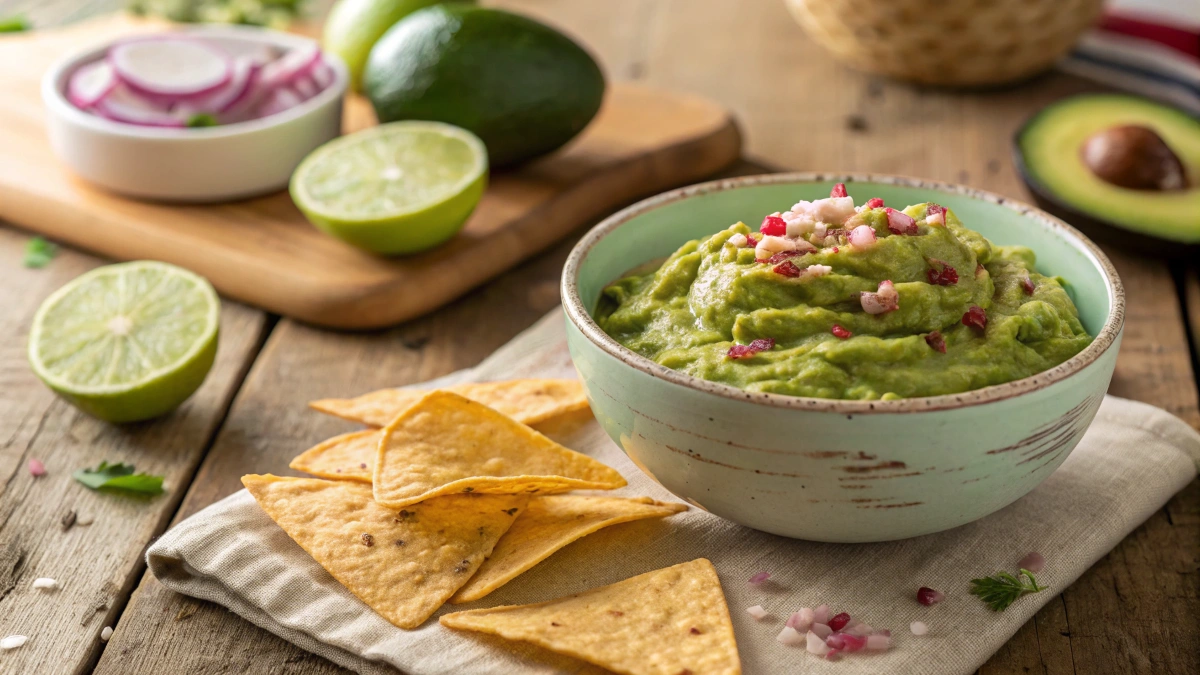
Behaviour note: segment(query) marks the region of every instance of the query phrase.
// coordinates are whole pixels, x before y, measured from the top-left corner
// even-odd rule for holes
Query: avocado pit
[[[1128,189],[1164,191],[1181,190],[1189,187],[1188,177],[1180,159],[1159,134],[1149,127],[1140,125],[1119,125],[1096,132],[1085,140],[1080,150],[1082,160],[1089,170],[1099,178],[1111,184]]]

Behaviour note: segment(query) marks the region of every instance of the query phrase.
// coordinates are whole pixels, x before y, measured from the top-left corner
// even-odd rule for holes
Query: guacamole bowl
[[[579,242],[565,264],[562,285],[569,349],[598,422],[639,468],[670,491],[701,509],[746,526],[787,537],[833,542],[870,542],[899,539],[946,530],[991,514],[1025,495],[1055,470],[1082,438],[1102,401],[1114,370],[1124,322],[1124,295],[1119,278],[1105,255],[1078,231],[1030,205],[967,187],[887,175],[772,174],[714,181],[665,193],[631,206],[600,223]],[[740,220],[750,224],[796,201],[827,197],[838,182],[860,203],[873,196],[898,207],[933,201],[950,209],[966,225],[998,245],[1024,245],[1036,252],[1038,273],[1061,277],[1093,342],[1065,362],[1029,377],[956,394],[891,400],[843,400],[790,396],[741,389],[669,369],[630,350],[605,333],[593,318],[604,288],[633,269],[664,259],[688,240],[704,238]]]

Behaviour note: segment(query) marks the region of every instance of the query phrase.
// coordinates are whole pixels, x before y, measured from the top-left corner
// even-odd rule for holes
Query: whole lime
[[[466,4],[442,4],[418,10],[393,25],[372,48],[364,72],[363,87],[381,122],[415,119],[440,121],[467,129],[484,141],[492,167],[511,165],[556,150],[583,130],[600,108],[605,87],[604,75],[592,57],[571,39],[544,24],[510,12]]]
[[[325,50],[342,58],[348,67],[351,86],[356,91],[360,91],[362,75],[369,52],[379,38],[397,21],[417,10],[435,4],[439,0],[340,0],[332,8],[325,22],[322,43]]]

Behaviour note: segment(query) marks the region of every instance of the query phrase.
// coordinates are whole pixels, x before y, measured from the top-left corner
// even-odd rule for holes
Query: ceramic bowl
[[[788,537],[834,542],[870,542],[904,538],[946,530],[990,514],[1028,493],[1060,465],[1082,437],[1102,401],[1114,369],[1124,321],[1124,298],[1121,282],[1104,254],[1075,229],[1027,204],[962,186],[884,175],[777,174],[722,180],[680,189],[645,200],[605,220],[580,241],[565,264],[562,287],[570,352],[599,423],[645,473],[690,504],[743,525]],[[705,237],[739,220],[751,223],[796,201],[826,197],[836,182],[844,182],[855,198],[879,197],[896,206],[933,201],[951,208],[966,224],[998,244],[1025,244],[1037,252],[1039,272],[1065,277],[1093,343],[1069,361],[1032,377],[960,394],[889,401],[842,401],[750,392],[678,373],[632,352],[607,336],[591,318],[603,287],[637,265],[667,256],[687,240]]]
[[[343,101],[348,81],[347,69],[339,58],[324,56],[335,73],[335,81],[316,96],[289,110],[259,119],[209,128],[170,129],[145,127],[116,122],[79,110],[64,97],[69,77],[78,67],[101,58],[112,42],[82,50],[55,63],[42,78],[42,93],[51,148],[76,175],[102,188],[131,197],[165,201],[204,202],[227,201],[285,189],[296,166],[311,150],[340,135]],[[267,46],[288,50],[311,42],[307,38],[254,27],[194,27],[183,32],[205,38],[234,55]]]

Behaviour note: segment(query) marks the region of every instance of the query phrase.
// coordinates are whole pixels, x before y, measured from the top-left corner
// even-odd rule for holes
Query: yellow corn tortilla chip
[[[311,448],[293,459],[289,465],[290,468],[321,477],[339,480],[349,480],[371,483],[378,445],[383,433],[375,428],[361,431],[348,433],[333,437]]]
[[[657,502],[647,497],[630,498],[559,495],[533,498],[513,525],[500,540],[492,553],[472,578],[448,601],[454,605],[480,599],[536,565],[566,545],[608,526],[648,518],[665,517],[688,509],[684,504]]]
[[[452,385],[444,389],[488,406],[523,424],[532,424],[569,412],[585,409],[588,405],[581,382],[571,379],[522,379],[518,380]],[[324,399],[310,402],[310,407],[324,413],[376,427],[385,427],[398,415],[429,392],[421,390],[383,389],[349,399]]]
[[[436,391],[426,395],[389,424],[379,445],[374,472],[374,496],[380,504],[397,509],[440,495],[460,493],[546,494],[578,489],[611,489],[624,486],[626,482],[615,470],[587,456],[565,448],[532,429],[486,406],[450,392]]]
[[[471,610],[443,615],[439,622],[450,628],[494,634],[509,640],[525,641],[562,654],[575,657],[624,675],[738,675],[742,671],[730,617],[715,569],[708,560],[701,558],[564,598],[536,604]]]
[[[382,507],[372,500],[371,487],[352,482],[249,474],[241,481],[270,517],[340,583],[388,621],[408,630],[419,626],[471,577],[529,499],[518,495],[451,495],[415,505],[399,513]]]

